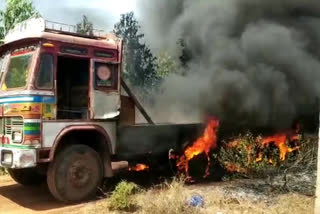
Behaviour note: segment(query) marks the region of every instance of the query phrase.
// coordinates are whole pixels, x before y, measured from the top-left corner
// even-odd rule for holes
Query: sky
[[[136,0],[33,0],[34,5],[44,18],[51,21],[60,22],[68,24],[75,24],[82,19],[82,15],[86,15],[94,24],[95,28],[99,29],[103,29],[107,31],[111,31],[114,24],[119,20],[120,14],[132,11],[136,11]],[[0,8],[4,8],[4,0],[0,0]]]

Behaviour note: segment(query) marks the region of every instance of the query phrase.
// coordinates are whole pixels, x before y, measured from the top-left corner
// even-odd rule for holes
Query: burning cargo
[[[226,171],[230,172],[245,173],[249,173],[249,166],[253,161],[256,163],[267,160],[268,164],[275,165],[276,163],[281,164],[281,162],[285,161],[288,155],[289,154],[299,150],[300,146],[298,145],[302,133],[298,124],[296,129],[281,132],[262,137],[260,136],[254,137],[253,141],[244,143],[240,141],[245,139],[238,139],[227,142],[224,151],[227,153],[233,149],[235,149],[241,153],[241,147],[245,147],[247,161],[245,166],[239,166],[242,164],[235,162],[228,162],[222,160],[220,164],[224,167]],[[219,135],[219,119],[211,118],[208,122],[203,134],[203,135],[187,146],[181,155],[171,155],[170,158],[177,161],[176,165],[178,170],[186,175],[188,181],[192,181],[192,177],[189,172],[189,164],[191,160],[196,160],[198,156],[205,155],[207,162],[207,164],[203,178],[210,176],[210,164],[214,158],[213,151],[218,155],[220,149],[222,139],[228,139],[228,136]],[[273,157],[272,154],[276,149],[277,157]]]

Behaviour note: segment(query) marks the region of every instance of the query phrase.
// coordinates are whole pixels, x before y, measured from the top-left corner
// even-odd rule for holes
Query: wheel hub
[[[69,171],[70,175],[71,182],[77,187],[82,187],[90,183],[91,171],[81,160],[77,161],[71,166]]]

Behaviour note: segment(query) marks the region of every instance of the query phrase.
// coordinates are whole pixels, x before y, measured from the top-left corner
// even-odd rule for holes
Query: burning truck
[[[188,141],[192,142],[202,130],[202,124],[154,124],[138,100],[121,77],[122,63],[122,40],[112,35],[107,35],[99,31],[94,31],[94,35],[90,36],[77,33],[75,26],[46,21],[40,18],[33,18],[19,24],[9,32],[5,39],[5,43],[0,48],[1,64],[0,117],[0,167],[6,168],[13,179],[23,185],[33,185],[38,184],[46,180],[50,191],[55,198],[64,202],[74,202],[84,200],[94,195],[104,178],[110,178],[120,169],[142,170],[153,166],[146,161],[168,159],[168,152],[171,148],[177,151],[182,150],[182,142]],[[137,110],[148,120],[148,124],[136,124],[135,118]]]
[[[90,36],[77,33],[74,26],[33,18],[18,25],[5,37],[5,44],[0,47],[0,151],[0,167],[7,168],[10,175],[17,182],[24,185],[36,185],[46,180],[50,191],[55,198],[64,202],[75,202],[84,200],[94,195],[104,178],[111,178],[118,170],[142,171],[153,167],[153,163],[159,164],[159,160],[165,160],[168,165],[168,155],[178,171],[186,175],[188,179],[192,180],[189,167],[191,161],[201,155],[205,156],[207,166],[202,177],[208,177],[210,173],[211,152],[217,148],[218,130],[220,134],[220,121],[215,118],[208,118],[207,125],[203,124],[155,124],[121,76],[122,66],[122,40],[112,35],[107,35],[97,30]],[[280,160],[284,159],[287,153],[296,151],[299,147],[287,147],[287,139],[296,139],[297,132],[292,133],[265,138],[261,141],[261,149],[273,143],[280,149]],[[135,119],[137,110],[144,116],[148,124],[137,124]],[[227,162],[226,167],[230,171],[236,171],[235,165]],[[262,161],[264,153],[257,154],[256,161]],[[238,142],[232,142],[229,147],[236,147]]]

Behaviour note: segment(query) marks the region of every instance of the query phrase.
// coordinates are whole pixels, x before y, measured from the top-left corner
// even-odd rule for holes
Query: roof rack
[[[45,27],[44,31],[48,32],[52,32],[70,35],[73,35],[81,37],[97,39],[105,39],[106,37],[106,32],[102,30],[93,29],[92,32],[92,34],[88,34],[77,32],[77,26],[56,22],[45,20]]]
[[[18,24],[12,29],[9,31],[4,40],[5,43],[7,43],[28,37],[31,37],[35,35],[35,33],[39,32],[51,32],[60,34],[69,35],[87,38],[94,39],[108,39],[108,35],[105,31],[101,30],[93,29],[93,30],[92,34],[86,34],[77,32],[77,27],[74,25],[70,25],[46,20],[42,18],[31,18]]]

